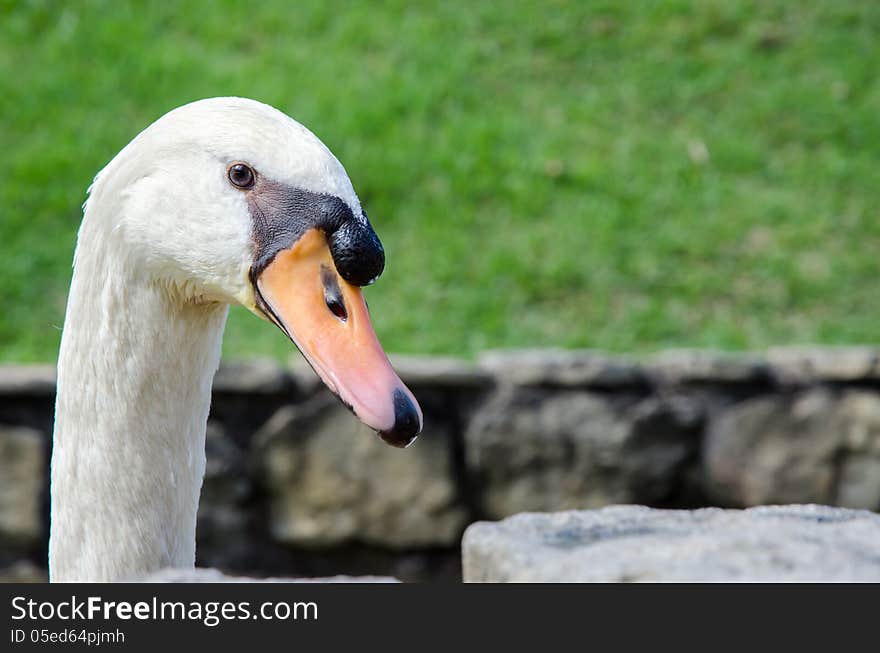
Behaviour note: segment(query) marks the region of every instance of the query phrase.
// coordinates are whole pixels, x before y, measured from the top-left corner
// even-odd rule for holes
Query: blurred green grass
[[[276,105],[313,129],[343,161],[389,253],[386,274],[367,292],[379,335],[390,351],[467,355],[487,347],[556,346],[643,350],[672,346],[755,348],[790,342],[876,342],[880,305],[880,3],[850,1],[564,2],[327,3],[263,0],[259,3],[0,2],[0,143],[4,154],[0,187],[0,361],[55,360],[81,203],[92,176],[143,127],[174,106],[209,95],[243,95]],[[231,315],[225,346],[226,356],[289,355],[291,347],[279,333],[238,308]]]

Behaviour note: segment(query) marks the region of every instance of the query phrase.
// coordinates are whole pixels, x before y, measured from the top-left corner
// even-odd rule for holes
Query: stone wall
[[[470,526],[462,539],[464,582],[875,582],[880,582],[880,516],[874,512],[813,505],[757,506],[743,510],[708,508],[693,510],[661,510],[639,506],[614,506],[595,510],[546,513],[523,513],[495,522],[478,522]]]
[[[523,511],[552,511],[634,503],[663,508],[736,507],[780,503],[818,503],[880,511],[880,351],[868,348],[784,348],[757,355],[675,350],[637,360],[592,352],[532,351],[487,353],[472,364],[450,359],[398,357],[394,362],[423,405],[426,427],[418,442],[406,451],[388,447],[353,419],[300,363],[288,370],[266,361],[225,364],[217,374],[207,440],[208,464],[199,519],[199,564],[250,575],[390,575],[406,580],[457,580],[460,576],[459,540],[465,527],[475,520],[498,519]],[[51,367],[0,367],[0,578],[43,579],[48,525],[47,485],[55,374]]]

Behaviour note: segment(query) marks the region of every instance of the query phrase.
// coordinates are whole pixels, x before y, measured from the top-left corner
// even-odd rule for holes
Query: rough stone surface
[[[20,560],[6,567],[0,568],[0,583],[43,583],[48,582],[48,575],[46,569],[39,567],[29,560]]]
[[[239,447],[229,438],[224,428],[213,420],[209,420],[206,435],[206,470],[199,502],[197,528],[198,564],[226,567],[236,567],[252,554],[253,544],[250,537],[248,503],[252,496],[252,483],[248,473],[246,457]]]
[[[276,414],[256,437],[263,480],[270,497],[271,532],[283,543],[311,546],[325,546],[354,541],[393,547],[455,545],[467,521],[467,513],[460,503],[453,471],[449,433],[439,424],[427,423],[425,430],[415,443],[405,450],[390,447],[335,402],[330,405],[322,401],[301,408],[285,407]]]
[[[644,376],[635,363],[623,357],[615,357],[589,350],[574,351],[551,349],[540,350],[490,351],[481,354],[478,361],[481,368],[493,374],[499,382],[523,385],[544,385],[566,387],[617,387],[644,384]]]
[[[0,538],[8,545],[18,548],[31,547],[39,541],[43,531],[41,501],[46,482],[45,467],[44,442],[41,433],[30,428],[4,426],[0,425]]]
[[[873,347],[830,347],[822,348],[789,346],[768,349],[767,357],[778,380],[784,383],[794,383],[801,384],[822,381],[859,381],[880,379],[880,350]]]
[[[55,395],[56,370],[54,365],[0,365],[0,395],[12,396],[29,395]]]
[[[400,377],[407,385],[470,391],[472,389],[490,385],[494,379],[492,374],[465,360],[449,357],[403,355],[397,354],[390,357],[393,367]],[[324,387],[318,376],[305,361],[301,355],[297,354],[289,359],[289,373],[302,393],[309,396]]]
[[[480,489],[484,514],[492,518],[499,518],[519,512],[603,506],[610,503],[662,501],[671,491],[687,460],[695,454],[700,424],[699,410],[685,399],[657,398],[617,402],[604,395],[585,391],[555,392],[532,388],[502,388],[473,418],[465,435],[466,462],[469,472]]]
[[[390,357],[394,368],[405,383],[419,386],[428,384],[432,386],[460,388],[465,389],[484,386],[490,384],[493,380],[491,375],[474,364],[460,359],[444,357],[401,355],[395,355]]]
[[[224,362],[216,372],[213,383],[214,392],[238,394],[271,394],[289,392],[295,388],[295,382],[289,373],[273,360],[261,359],[252,360]]]
[[[820,503],[880,511],[880,395],[860,390],[838,391],[820,388],[792,394],[758,398],[744,402],[728,410],[709,429],[703,455],[707,490],[710,496],[723,505],[744,506],[777,503]]]
[[[872,513],[819,506],[783,506],[755,508],[743,511],[712,509],[689,511],[657,510],[638,506],[621,506],[592,511],[518,515],[497,523],[479,522],[468,527],[462,544],[465,582],[517,582],[762,581],[769,582],[802,581],[880,581],[880,516]]]
[[[284,578],[276,577],[262,578],[228,575],[217,569],[209,568],[177,569],[169,568],[132,580],[142,583],[398,583],[398,579],[392,577],[378,576],[336,576],[316,578]]]
[[[427,430],[411,449],[400,451],[388,447],[337,404],[312,370],[293,349],[290,366],[266,360],[223,363],[216,376],[207,436],[207,469],[199,512],[197,564],[252,576],[388,575],[408,580],[456,579],[459,573],[458,538],[465,525],[475,518],[498,519],[523,511],[597,508],[618,503],[636,503],[660,508],[743,507],[758,504],[813,502],[880,511],[880,347],[783,347],[756,354],[680,349],[637,358],[586,351],[540,350],[487,352],[471,362],[448,358],[392,356],[392,362],[420,400]],[[0,366],[0,425],[0,459],[0,569],[13,570],[44,565],[48,526],[47,485],[55,387],[53,366]],[[5,438],[10,427],[20,435]]]
[[[664,351],[649,358],[645,365],[646,371],[655,382],[666,384],[699,383],[765,383],[770,379],[771,374],[767,363],[755,354],[735,354],[708,350],[686,349]]]

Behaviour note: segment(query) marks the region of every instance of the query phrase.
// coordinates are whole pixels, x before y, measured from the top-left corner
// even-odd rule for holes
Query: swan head
[[[316,136],[298,122],[272,107],[243,98],[214,98],[195,102],[171,111],[142,132],[96,177],[88,204],[108,195],[120,199],[110,226],[125,244],[131,266],[168,287],[185,302],[236,302],[277,326],[292,340],[326,385],[364,422],[394,446],[407,446],[421,430],[423,416],[416,400],[396,375],[374,332],[361,287],[370,284],[382,273],[385,261],[383,248],[342,165]]]

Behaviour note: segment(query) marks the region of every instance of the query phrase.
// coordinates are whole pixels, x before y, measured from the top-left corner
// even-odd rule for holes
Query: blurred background
[[[6,301],[0,316],[0,359],[11,362],[55,360],[75,238],[89,181],[136,133],[173,107],[202,97],[239,94],[273,104],[311,128],[343,162],[389,254],[382,282],[368,291],[379,334],[390,351],[471,355],[487,347],[560,346],[642,351],[681,345],[740,349],[794,342],[826,343],[873,342],[880,309],[877,202],[880,185],[880,5],[860,1],[761,2],[352,2],[79,2],[3,1],[0,31],[0,139],[5,153],[0,198],[0,290]],[[241,310],[235,310],[226,337],[227,357],[288,356],[288,342]]]
[[[381,281],[367,291],[377,332],[388,351],[475,361],[485,349],[584,348],[641,356],[673,347],[760,352],[777,345],[871,345],[880,313],[880,3],[858,1],[458,2],[191,1],[184,3],[0,0],[0,271],[0,363],[55,363],[81,207],[92,178],[135,134],[173,107],[204,97],[235,94],[260,100],[287,112],[315,132],[342,161],[387,251],[388,264]],[[253,526],[264,508],[274,516],[284,477],[263,488],[251,468],[230,471],[259,430],[265,443],[284,435],[266,435],[265,421],[289,401],[310,402],[321,392],[289,374],[290,343],[241,308],[232,310],[224,344],[226,361],[269,357],[280,367],[258,367],[253,387],[227,385],[211,419],[217,475],[246,479],[216,495],[240,511],[211,521],[219,540],[252,527],[292,548],[270,555],[263,550],[207,561],[243,571],[285,574],[296,546],[324,561],[295,571],[387,572],[413,578],[454,577],[457,539],[467,522],[528,509],[598,506],[617,501],[683,506],[799,500],[800,495],[732,491],[730,478],[705,487],[706,441],[720,430],[712,421],[720,408],[771,394],[783,415],[793,414],[788,382],[808,393],[838,391],[841,383],[872,391],[880,381],[871,349],[842,373],[838,358],[807,355],[781,362],[681,358],[660,370],[634,366],[629,377],[558,374],[571,360],[409,365],[407,374],[422,388],[435,431],[427,430],[425,452],[442,451],[416,470],[445,474],[440,498],[422,511],[446,511],[442,535],[414,536],[398,504],[383,504],[386,533],[312,541],[293,526]],[[0,421],[39,435],[9,437],[5,456],[44,469],[51,430],[51,372],[38,368],[30,386],[6,382]],[[594,442],[598,435],[577,431],[598,412],[606,424],[626,424],[633,443],[603,459],[596,449],[563,446],[549,459],[529,457],[502,473],[480,467],[513,458],[516,432],[541,457],[552,442]],[[16,517],[6,521],[8,551],[0,565],[23,552],[39,567],[46,528],[42,470],[31,494],[42,497],[29,535],[14,534]],[[823,485],[805,498],[880,509],[879,429],[876,448],[854,474],[870,487],[855,501]],[[674,443],[673,464],[666,449],[657,453],[678,480],[657,484],[656,435]],[[624,492],[578,482],[596,476],[596,462],[613,487],[624,474],[642,474]],[[641,441],[649,444],[641,471],[614,467]],[[562,472],[508,491],[495,486],[550,467]],[[507,409],[531,402],[544,407],[536,427]],[[0,504],[19,507],[24,499],[0,479]],[[517,377],[524,385],[502,401],[498,381]],[[694,405],[663,404],[669,386]],[[408,564],[389,552],[408,547],[417,551]],[[26,468],[7,468],[7,479],[34,477]],[[319,502],[328,515],[342,509],[323,494]],[[606,412],[595,403],[613,391],[619,394]],[[568,462],[579,450],[590,463],[581,468]],[[539,394],[552,387],[564,388],[564,398]],[[399,458],[385,473],[407,474]],[[620,370],[601,358],[600,369]]]

